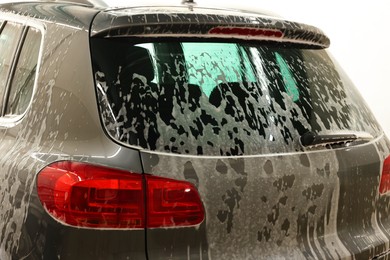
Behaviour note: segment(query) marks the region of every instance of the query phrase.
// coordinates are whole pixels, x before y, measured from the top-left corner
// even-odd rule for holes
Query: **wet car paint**
[[[63,225],[48,215],[38,198],[36,190],[36,174],[44,167],[52,162],[62,160],[71,160],[88,162],[96,164],[103,164],[136,172],[142,172],[138,151],[120,146],[110,140],[103,131],[97,108],[92,73],[84,73],[88,69],[92,72],[89,51],[89,34],[85,24],[74,24],[64,25],[59,22],[47,21],[46,17],[59,12],[66,16],[62,22],[75,20],[71,17],[77,16],[81,8],[67,8],[57,4],[49,6],[39,4],[35,6],[25,5],[27,10],[33,10],[42,16],[44,27],[41,65],[38,77],[38,83],[35,87],[34,99],[23,119],[15,123],[3,125],[0,130],[1,135],[0,148],[2,152],[0,161],[1,181],[0,189],[1,199],[0,221],[1,233],[0,259],[86,259],[125,259],[129,258],[145,259],[145,248],[144,231],[120,232],[82,229]],[[21,15],[7,13],[1,18],[22,22],[29,19]],[[81,14],[86,15],[87,10]],[[88,19],[92,19],[92,13]]]
[[[387,204],[388,197],[378,195],[381,161],[388,150],[382,150],[389,142],[383,137],[375,142],[363,146],[336,150],[293,154],[257,156],[242,158],[203,158],[157,154],[142,152],[145,172],[163,176],[172,175],[176,178],[193,182],[199,188],[206,210],[206,220],[198,230],[194,228],[193,233],[205,230],[208,244],[208,259],[267,259],[272,258],[319,259],[323,258],[344,259],[353,255],[359,259],[368,259],[388,250],[388,211],[383,208],[380,213],[376,208]],[[159,231],[148,230],[148,248],[154,259],[163,259],[171,253],[174,259],[179,259],[175,249],[158,250],[165,241],[161,236]],[[189,256],[205,249],[201,243],[194,246],[191,237],[180,237],[180,230],[166,230],[167,235],[180,241],[187,239]]]
[[[45,26],[42,62],[33,102],[22,121],[9,125],[2,126],[0,130],[0,172],[0,191],[1,197],[0,224],[1,231],[0,259],[147,259],[213,259],[309,258],[348,258],[352,256],[364,260],[389,251],[389,197],[378,195],[381,164],[390,151],[388,139],[381,135],[370,143],[360,146],[330,150],[230,158],[226,157],[188,156],[141,151],[113,142],[104,132],[98,111],[93,75],[84,71],[92,71],[88,49],[89,43],[88,22],[71,24],[75,16],[82,17],[72,9],[54,4],[50,7],[38,5],[12,9],[22,15],[6,13],[6,19],[23,19],[32,9]],[[36,173],[46,165],[57,160],[71,160],[87,162],[190,181],[199,189],[206,209],[206,220],[198,227],[174,229],[153,229],[145,231],[122,231],[81,229],[63,225],[50,217],[43,208],[37,197],[35,182]],[[64,19],[52,18],[53,13],[57,17],[65,9]],[[256,219],[250,218],[256,210]],[[78,11],[84,15],[84,7]]]

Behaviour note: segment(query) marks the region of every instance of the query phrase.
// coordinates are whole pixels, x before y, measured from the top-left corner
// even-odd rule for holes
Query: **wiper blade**
[[[341,145],[346,144],[357,141],[369,141],[373,139],[373,136],[367,133],[363,132],[359,132],[347,133],[343,132],[324,134],[317,134],[313,132],[309,131],[302,135],[300,139],[301,145],[305,147],[309,147],[333,145]]]

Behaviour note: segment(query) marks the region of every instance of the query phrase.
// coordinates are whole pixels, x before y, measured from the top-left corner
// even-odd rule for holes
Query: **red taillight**
[[[182,181],[176,181],[164,178],[153,176],[146,176],[147,182],[148,197],[147,210],[147,226],[153,228],[157,227],[186,226],[196,225],[202,222],[204,218],[204,210],[198,193],[195,187],[190,183]]]
[[[283,37],[283,32],[278,30],[266,29],[251,28],[233,27],[215,27],[215,28],[210,29],[209,34],[230,35],[253,37],[264,37],[279,38]]]
[[[382,172],[380,184],[379,188],[379,192],[382,194],[384,194],[390,191],[390,156],[384,160]]]
[[[163,227],[188,226],[200,224],[204,218],[204,209],[198,193],[191,183],[135,173],[77,162],[62,161],[54,163],[46,167],[39,173],[37,184],[39,198],[49,213],[55,218],[70,225],[82,227],[99,228],[122,228],[133,229],[149,227]],[[145,207],[147,203],[147,210],[148,222],[145,218]]]
[[[81,163],[64,161],[52,164],[42,170],[38,176],[38,194],[45,207],[52,216],[70,225],[86,227],[113,228],[143,228],[145,224],[144,219],[144,201],[143,182],[142,175]]]

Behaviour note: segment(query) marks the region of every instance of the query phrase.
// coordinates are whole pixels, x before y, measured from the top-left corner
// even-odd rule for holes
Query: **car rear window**
[[[254,42],[229,42],[223,39],[219,42],[191,41],[163,41],[135,42],[131,39],[91,39],[93,65],[101,114],[105,126],[109,134],[121,143],[156,151],[198,155],[222,155],[231,156],[290,152],[302,150],[299,140],[302,135],[309,131],[320,133],[344,131],[364,132],[377,137],[380,130],[374,118],[349,80],[323,49],[312,49],[284,43]]]

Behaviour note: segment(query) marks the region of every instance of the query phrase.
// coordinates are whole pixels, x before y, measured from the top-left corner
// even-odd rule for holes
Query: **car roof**
[[[238,12],[244,14],[254,14],[263,16],[280,17],[278,14],[255,7],[246,7],[241,5],[227,4],[225,2],[215,1],[206,4],[204,3],[193,2],[190,0],[166,0],[162,1],[152,0],[130,0],[132,1],[124,0],[41,0],[34,1],[28,0],[20,0],[14,1],[10,0],[0,1],[0,7],[19,6],[47,4],[62,5],[78,5],[88,7],[92,9],[96,9],[101,11],[106,10],[112,10],[124,8],[144,8],[151,7],[149,8],[164,7],[172,7],[172,8],[185,6],[199,8],[206,8],[212,10],[217,10],[221,12]]]
[[[18,0],[14,1],[10,0],[6,0],[4,1],[0,2],[4,4],[11,3],[28,3],[32,4],[37,3],[46,3],[69,4],[76,4],[98,9],[103,10],[122,8],[127,7],[127,8],[142,7],[165,7],[169,6],[173,7],[186,6],[192,6],[211,9],[215,9],[227,11],[233,11],[245,13],[249,13],[267,16],[280,17],[275,13],[271,12],[267,10],[260,9],[252,6],[248,7],[241,5],[234,4],[230,3],[226,3],[221,1],[213,1],[209,3],[205,4],[204,3],[200,4],[196,2],[192,2],[191,0],[162,0],[158,1],[154,0],[130,0],[132,1],[124,0],[53,0],[49,1],[45,0],[41,1],[41,0],[34,1],[28,0]]]

